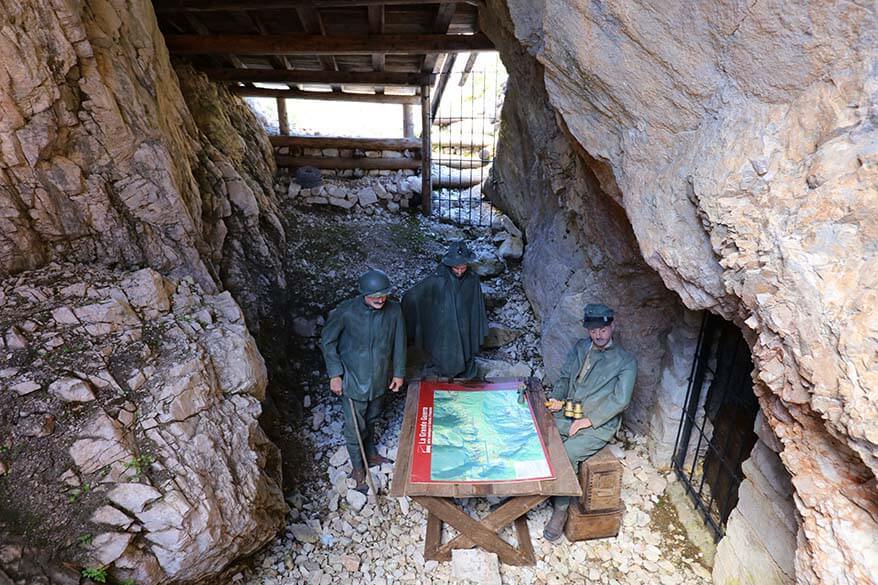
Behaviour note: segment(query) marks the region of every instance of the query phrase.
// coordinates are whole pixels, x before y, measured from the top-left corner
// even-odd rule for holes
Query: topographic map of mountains
[[[517,389],[477,391],[436,390],[433,394],[432,457],[430,476],[431,481],[452,482],[466,481],[473,482],[520,481],[550,478],[552,474],[528,401],[519,402]]]

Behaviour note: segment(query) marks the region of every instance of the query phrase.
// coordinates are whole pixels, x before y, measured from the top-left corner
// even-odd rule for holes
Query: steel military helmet
[[[584,311],[584,317],[583,324],[586,329],[595,329],[607,326],[613,322],[614,316],[614,311],[610,308],[603,304],[596,303],[586,305]]]
[[[463,264],[467,264],[475,259],[475,255],[462,239],[452,243],[448,250],[442,259],[442,264],[449,266],[454,266]]]
[[[378,296],[387,295],[391,292],[392,286],[389,278],[383,271],[375,269],[371,269],[359,276],[358,284],[359,292],[366,296]]]

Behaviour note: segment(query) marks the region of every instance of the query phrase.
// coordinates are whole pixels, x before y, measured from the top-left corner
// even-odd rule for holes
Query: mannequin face
[[[364,296],[364,300],[366,305],[373,309],[378,310],[382,309],[385,304],[387,297],[386,295],[379,295],[375,296]]]
[[[462,278],[466,272],[468,268],[468,264],[459,264],[451,267],[452,271],[457,278]]]
[[[601,348],[606,347],[607,345],[612,339],[614,328],[614,323],[609,323],[611,324],[602,327],[594,328],[589,328],[588,331],[589,336],[596,347]]]

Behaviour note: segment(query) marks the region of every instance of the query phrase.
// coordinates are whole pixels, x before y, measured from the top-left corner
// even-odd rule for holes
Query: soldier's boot
[[[368,493],[368,486],[366,482],[366,470],[362,468],[352,470],[352,478],[355,480],[356,484],[355,490],[360,492],[364,494],[364,495]]]
[[[551,517],[544,528],[543,537],[550,542],[555,542],[561,537],[568,514],[568,507],[556,507],[553,512]]]

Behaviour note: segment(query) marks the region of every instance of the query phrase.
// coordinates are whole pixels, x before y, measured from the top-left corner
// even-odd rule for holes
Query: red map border
[[[509,480],[479,480],[439,481],[431,479],[433,410],[434,393],[436,390],[474,392],[506,390],[517,390],[524,383],[518,381],[460,384],[438,381],[421,381],[419,391],[410,470],[410,483],[475,484],[520,483],[555,479],[555,473],[541,432],[534,413],[532,404],[528,400],[528,407],[550,472],[549,476]]]

